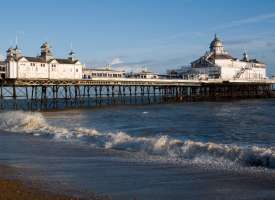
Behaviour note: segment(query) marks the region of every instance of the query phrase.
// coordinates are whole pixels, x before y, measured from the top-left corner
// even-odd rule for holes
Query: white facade
[[[141,72],[135,73],[130,75],[130,77],[141,79],[158,79],[159,77],[159,75],[155,73],[147,71],[148,70],[142,70]]]
[[[73,52],[70,52],[70,56],[66,59],[62,59],[54,58],[51,52],[50,46],[45,42],[41,47],[41,55],[37,57],[30,57],[22,56],[18,48],[11,48],[7,50],[6,68],[5,77],[9,79],[82,79],[82,70],[83,66],[78,60],[73,58]]]
[[[119,71],[110,69],[112,68],[98,69],[93,69],[85,68],[87,69],[83,69],[83,79],[101,78],[125,78],[125,71]]]
[[[225,51],[222,42],[215,36],[214,40],[210,43],[210,52],[206,52],[206,54],[195,61],[191,63],[191,69],[185,76],[194,78],[203,79],[211,79],[234,80],[261,80],[266,79],[266,64],[262,63],[255,59],[249,59],[245,52],[241,60],[234,58]]]

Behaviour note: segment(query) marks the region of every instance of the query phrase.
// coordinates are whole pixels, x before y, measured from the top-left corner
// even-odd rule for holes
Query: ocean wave
[[[70,140],[75,139],[84,141],[93,146],[99,148],[120,150],[133,152],[144,153],[150,156],[158,156],[164,159],[174,160],[180,162],[184,161],[206,163],[214,163],[220,165],[236,165],[246,167],[259,167],[275,169],[275,151],[271,148],[263,148],[256,146],[244,146],[220,144],[209,142],[201,142],[189,140],[183,140],[171,137],[167,135],[159,135],[152,137],[136,137],[123,132],[109,133],[102,133],[94,129],[84,128],[73,128],[59,127],[50,125],[41,113],[26,112],[18,111],[9,112],[1,113],[0,122],[0,129],[13,132],[29,133],[35,135],[34,136],[46,134],[51,135],[56,139],[61,140]]]

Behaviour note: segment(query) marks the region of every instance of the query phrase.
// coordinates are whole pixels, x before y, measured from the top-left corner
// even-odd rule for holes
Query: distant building
[[[7,57],[5,62],[6,68],[5,77],[11,79],[82,79],[82,69],[83,67],[79,60],[74,57],[74,53],[71,51],[69,54],[68,58],[62,59],[54,57],[52,53],[50,45],[46,41],[41,47],[41,52],[40,56],[34,57],[30,57],[22,55],[18,47],[14,48],[9,48],[7,51]]]
[[[83,69],[83,79],[101,78],[125,78],[125,71],[114,70],[109,67],[102,69],[91,69],[87,68]]]
[[[129,76],[128,74],[129,78],[145,79],[158,79],[159,77],[159,75],[155,73],[145,70],[142,70],[141,72],[129,74]]]
[[[206,54],[191,63],[191,67],[188,69],[181,69],[183,77],[189,79],[213,79],[234,80],[238,79],[239,80],[257,80],[266,79],[266,65],[263,63],[255,59],[249,59],[247,53],[243,53],[243,58],[239,60],[239,59],[232,57],[229,53],[225,51],[222,41],[215,35],[214,39],[210,45],[210,52],[206,52]]]

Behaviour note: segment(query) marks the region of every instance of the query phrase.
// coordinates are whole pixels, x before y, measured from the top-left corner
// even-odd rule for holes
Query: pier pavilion
[[[78,59],[74,58],[74,53],[72,50],[69,54],[68,58],[55,58],[52,53],[51,46],[46,42],[41,45],[41,53],[39,56],[35,57],[24,56],[18,46],[14,48],[9,48],[7,51],[7,57],[5,61],[5,78],[8,79],[72,79],[70,80],[77,79],[82,79],[82,70],[83,66]]]
[[[239,59],[234,57],[228,53],[225,49],[222,41],[215,35],[214,40],[210,43],[209,50],[204,55],[192,62],[190,67],[185,67],[181,69],[177,70],[170,70],[169,73],[170,74],[182,77],[186,79],[205,79],[203,80],[212,79],[221,79],[225,81],[235,80],[239,80],[254,81],[267,79],[266,70],[266,64],[256,59],[250,59],[247,53],[245,51],[241,59]],[[175,74],[176,71],[179,74]]]

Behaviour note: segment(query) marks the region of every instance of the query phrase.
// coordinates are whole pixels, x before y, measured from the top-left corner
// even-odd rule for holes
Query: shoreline
[[[22,173],[20,170],[8,165],[0,164],[0,200],[6,200],[10,199],[15,200],[111,200],[110,196],[98,196],[94,194],[88,197],[79,197],[72,195],[68,195],[63,192],[52,192],[48,190],[48,189],[37,182],[24,180],[24,178],[19,177],[19,174]]]

